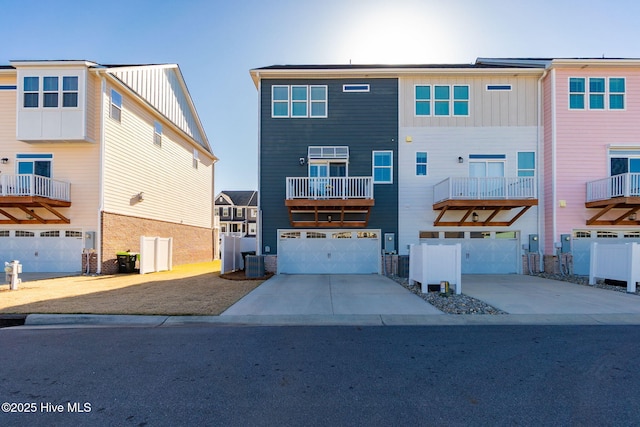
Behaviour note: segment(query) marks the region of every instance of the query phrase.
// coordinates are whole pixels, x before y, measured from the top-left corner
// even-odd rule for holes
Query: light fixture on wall
[[[304,166],[305,162],[305,158],[304,157],[300,157],[299,160],[299,162],[300,166]]]
[[[479,215],[475,212],[473,212],[472,217],[472,222],[478,222],[479,218]]]
[[[463,157],[459,156],[458,159],[458,163],[463,163],[464,160]]]
[[[328,215],[327,218],[328,222],[332,222],[332,215]]]
[[[631,221],[636,221],[637,217],[636,213],[634,211],[633,213],[629,215],[628,219]]]
[[[144,192],[141,192],[137,194],[137,198],[138,202],[140,202],[144,200]]]
[[[1,159],[0,158],[0,162],[3,164],[7,164],[9,160],[9,159],[5,157]]]

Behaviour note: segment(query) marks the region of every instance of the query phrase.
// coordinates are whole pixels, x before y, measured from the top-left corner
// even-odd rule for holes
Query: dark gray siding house
[[[381,252],[384,236],[395,237],[398,232],[398,186],[397,169],[398,125],[398,80],[394,78],[327,78],[325,69],[316,69],[302,77],[288,78],[264,78],[279,71],[277,66],[251,71],[264,77],[257,77],[260,96],[259,186],[261,219],[258,233],[260,250],[266,256],[277,255],[278,273],[379,273]],[[293,67],[285,67],[283,71],[291,71]]]

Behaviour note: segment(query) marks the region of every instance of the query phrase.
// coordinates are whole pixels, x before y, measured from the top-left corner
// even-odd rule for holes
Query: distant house
[[[116,252],[123,251],[139,252],[140,235],[173,237],[173,264],[213,260],[213,182],[215,157],[177,64],[153,65],[106,65],[76,60],[70,61],[13,61],[7,66],[0,67],[0,167],[0,260],[20,259],[25,272],[65,272],[96,271],[100,273],[117,272]],[[88,259],[91,266],[82,265]]]
[[[218,194],[215,199],[215,214],[218,218],[219,230],[220,234],[254,237],[256,237],[258,212],[257,205],[258,194],[257,191],[223,191]]]

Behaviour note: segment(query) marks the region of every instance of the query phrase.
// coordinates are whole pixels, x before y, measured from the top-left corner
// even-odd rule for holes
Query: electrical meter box
[[[529,237],[529,252],[536,253],[539,251],[539,239],[537,234],[530,234]]]
[[[571,252],[571,235],[569,234],[562,234],[561,237],[561,253],[567,253]]]
[[[395,253],[395,233],[385,233],[384,236],[384,252],[389,254],[391,253]]]

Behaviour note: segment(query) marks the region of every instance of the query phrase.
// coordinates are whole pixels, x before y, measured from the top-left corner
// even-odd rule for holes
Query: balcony
[[[287,177],[286,182],[286,197],[285,204],[288,208],[291,227],[367,227],[371,207],[374,205],[373,190],[373,177]]]
[[[0,174],[0,215],[6,218],[0,217],[0,224],[69,224],[70,220],[55,208],[71,207],[70,192],[70,183],[32,174]],[[18,214],[22,215],[26,214],[26,219],[19,218]],[[47,218],[42,214],[48,211]],[[15,211],[10,214],[9,209]],[[55,215],[52,219],[49,214]]]
[[[433,209],[441,211],[434,223],[435,226],[510,226],[522,216],[530,207],[538,205],[535,177],[450,177],[434,185],[434,200]],[[507,221],[499,221],[495,218],[501,213],[515,208],[521,208],[517,214]],[[456,214],[457,220],[453,221],[442,221],[449,211],[465,211],[461,216]],[[486,215],[482,215],[482,220],[476,211],[485,211]]]
[[[587,220],[586,225],[640,225],[640,221],[637,220],[637,215],[640,210],[640,173],[625,173],[594,181],[587,182],[585,207],[590,208],[596,208],[600,209],[597,213]],[[608,219],[602,218],[609,213]]]

